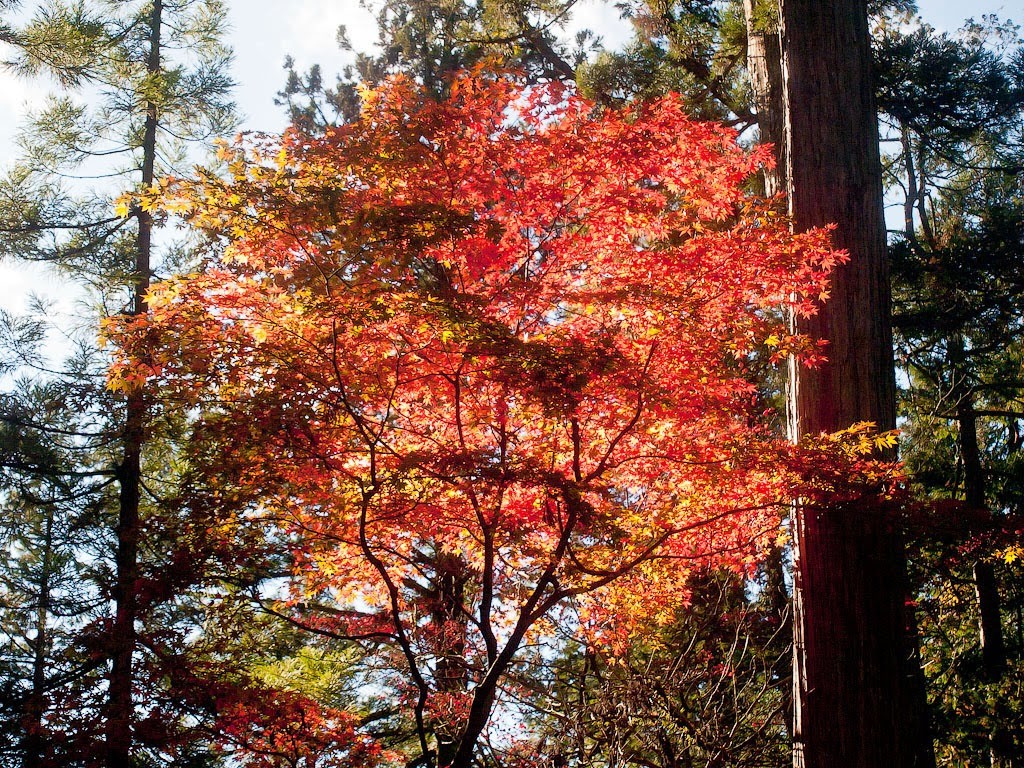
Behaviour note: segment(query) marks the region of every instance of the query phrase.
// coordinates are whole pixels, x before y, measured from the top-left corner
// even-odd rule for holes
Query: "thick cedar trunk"
[[[133,704],[133,656],[136,642],[135,628],[138,612],[135,589],[138,576],[138,553],[140,529],[141,455],[144,440],[146,408],[144,392],[136,391],[129,395],[126,404],[123,459],[117,471],[119,486],[119,518],[116,531],[115,580],[113,595],[115,610],[111,641],[112,664],[109,681],[106,733],[107,768],[128,768],[131,764]],[[136,212],[138,225],[131,313],[138,315],[147,311],[145,296],[150,283],[153,218],[147,211]],[[142,186],[147,187],[154,182],[158,118],[158,109],[155,103],[147,101],[142,146]],[[162,0],[154,0],[149,23],[149,51],[146,70],[154,76],[161,72],[161,50]]]
[[[895,394],[887,262],[877,126],[872,84],[865,0],[782,0],[782,16],[790,208],[797,231],[835,222],[834,244],[849,251],[852,261],[834,274],[831,299],[817,316],[799,321],[800,330],[829,339],[829,362],[817,370],[796,370],[792,387],[796,436],[838,430],[858,421],[873,421],[882,431],[895,424]],[[899,768],[934,765],[906,605],[906,563],[900,529],[870,502],[798,510],[795,528],[797,548],[794,611],[794,764],[800,768]]]

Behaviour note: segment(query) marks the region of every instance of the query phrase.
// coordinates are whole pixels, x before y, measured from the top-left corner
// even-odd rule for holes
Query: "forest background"
[[[261,495],[296,494],[316,509],[301,468],[291,474],[210,423],[204,442],[184,443],[190,426],[153,407],[157,401],[214,413],[238,381],[222,381],[206,401],[189,389],[188,346],[167,328],[187,328],[201,279],[152,293],[153,326],[111,332],[136,358],[118,361],[103,392],[108,363],[75,299],[59,298],[60,310],[25,301],[4,317],[4,527],[3,632],[4,757],[26,765],[393,765],[785,765],[790,759],[788,561],[784,536],[764,561],[694,548],[672,556],[704,560],[678,587],[687,602],[642,642],[592,647],[555,625],[516,642],[551,635],[510,664],[480,622],[491,670],[505,664],[493,728],[462,707],[494,681],[466,649],[462,591],[471,569],[444,549],[408,554],[421,573],[398,585],[412,614],[385,631],[368,620],[366,593],[338,609],[312,602],[323,584],[284,601],[274,585],[291,569],[325,562],[315,548],[286,555],[256,527],[216,528],[215,552],[198,545],[204,504],[230,515]],[[951,6],[918,7],[940,30],[919,27],[907,2],[872,5],[895,297],[902,447],[912,489],[936,503],[907,509],[908,550],[937,765],[1019,764],[1022,745],[1020,515],[1021,483],[1021,120],[1024,86],[1018,29],[991,16],[958,30]],[[278,130],[290,115],[316,140],[282,149],[284,161],[317,179],[319,138],[333,121],[353,116],[352,69],[334,93],[333,72],[353,63],[352,52],[335,59],[330,9],[297,3],[287,21],[297,40],[287,82],[255,21],[257,4],[229,9],[239,23],[229,37],[213,3],[155,3],[170,18],[163,43],[147,7],[85,6],[100,23],[69,30],[64,53],[34,68],[32,40],[15,34],[33,3],[3,3],[0,32],[27,53],[30,94],[75,84],[75,47],[102,41],[127,59],[85,66],[83,103],[94,98],[88,78],[98,77],[110,115],[125,117],[124,150],[141,165],[122,164],[118,192],[208,157],[202,144],[233,127]],[[534,78],[573,80],[606,108],[678,86],[689,112],[752,128],[737,3],[632,4],[633,26],[608,5],[579,5],[567,30],[549,20],[571,18],[558,3],[504,15],[469,46],[447,48],[445,20],[415,3],[385,5],[397,14],[380,32],[385,48],[367,46],[379,33],[346,8],[342,12],[359,74],[377,83],[385,71],[412,72],[438,94],[448,88],[435,67],[477,63],[487,47]],[[218,156],[237,188],[210,179],[154,199],[89,200],[99,225],[75,219],[74,182],[56,183],[94,126],[76,134],[72,101],[19,134],[21,166],[4,180],[5,282],[14,298],[67,282],[86,287],[88,311],[112,317],[146,317],[151,234],[161,277],[190,262],[189,251],[159,240],[160,206],[169,205],[215,236],[256,243],[262,235],[232,211],[232,197],[247,191],[272,209],[281,190],[259,185],[259,155],[222,145]],[[231,456],[220,495],[203,496],[218,475],[190,476],[181,446]],[[190,58],[189,35],[208,51],[193,80],[169,78],[146,50]],[[801,342],[757,312],[744,320],[768,339],[765,362],[801,350]],[[730,493],[771,495],[757,461],[793,461],[766,444]],[[743,210],[732,196],[737,230],[712,229],[724,238],[740,237],[744,223],[782,238],[771,216]],[[413,273],[409,288],[441,304],[450,277],[442,270]],[[67,332],[73,351],[65,369],[37,354],[49,332]],[[148,355],[167,355],[153,401],[133,380]],[[779,373],[750,369],[767,414],[783,389]],[[594,357],[529,359],[523,366],[583,365],[580,376],[606,375]],[[481,319],[443,315],[442,345],[461,332],[479,334]],[[258,248],[215,277],[240,290]],[[826,272],[836,260],[809,240],[794,252]],[[150,128],[187,143],[178,158],[160,154]],[[256,327],[255,346],[292,356],[285,340]],[[278,365],[255,348],[245,353],[258,382]],[[626,123],[593,129],[595,140],[620,130],[638,148],[647,139]],[[762,284],[806,292],[811,283],[773,283],[779,261],[763,265]],[[509,96],[483,90],[463,108],[492,109]],[[698,136],[669,112],[636,118]],[[596,583],[615,570],[604,560],[576,566]],[[573,384],[528,375],[545,399]],[[544,573],[535,584],[537,597],[560,595],[559,579]],[[886,445],[858,427],[841,439],[844,445]],[[300,205],[285,215],[300,229],[319,214]],[[55,226],[87,233],[34,238],[56,212]],[[386,124],[390,100],[419,99],[397,88],[378,97]],[[438,319],[418,308],[406,320],[422,332]],[[629,541],[613,527],[579,545]],[[237,49],[234,70],[225,69],[216,38]],[[726,177],[737,160],[727,152],[708,162]],[[605,36],[610,52],[571,31],[590,28]],[[407,243],[404,223],[384,220],[377,225]],[[649,213],[626,202],[621,219],[643,221]],[[404,652],[413,680],[394,683]],[[149,74],[120,88],[116,72]],[[858,459],[845,472],[879,477]],[[23,86],[3,90],[24,110]],[[609,312],[577,298],[587,317]],[[226,300],[214,312],[253,312]],[[229,99],[254,116],[238,123]],[[789,263],[790,279],[818,280]],[[340,149],[364,163],[366,146]],[[275,457],[293,459],[295,446],[285,442]],[[720,205],[713,187],[697,206]],[[574,495],[564,492],[565,513],[574,518]],[[649,340],[663,330],[654,326],[633,332]],[[93,157],[85,171],[102,170],[104,159]],[[186,560],[202,551],[201,569]],[[146,263],[123,259],[146,251]],[[698,440],[687,451],[713,450]]]

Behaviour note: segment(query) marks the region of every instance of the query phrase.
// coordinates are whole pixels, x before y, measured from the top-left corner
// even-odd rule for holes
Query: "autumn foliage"
[[[559,85],[522,88],[512,78],[475,75],[454,82],[450,100],[435,103],[404,79],[365,93],[361,118],[316,138],[295,133],[222,147],[226,173],[204,171],[194,180],[166,180],[142,202],[182,216],[210,235],[211,258],[201,269],[153,288],[147,316],[107,328],[123,353],[110,378],[114,390],[156,381],[160,408],[194,412],[192,508],[227,553],[253,540],[292,551],[288,584],[263,591],[267,606],[331,644],[361,646],[370,688],[401,702],[407,753],[428,755],[433,764],[467,766],[493,711],[510,695],[524,644],[551,638],[555,623],[613,654],[645,623],[668,618],[685,603],[687,578],[694,568],[721,567],[748,574],[766,541],[777,537],[782,502],[794,492],[793,452],[763,423],[752,368],[793,355],[813,362],[821,347],[785,330],[781,309],[812,313],[839,255],[821,231],[794,236],[771,203],[748,195],[743,184],[769,158],[765,150],[742,150],[726,128],[687,120],[676,98],[604,112]]]

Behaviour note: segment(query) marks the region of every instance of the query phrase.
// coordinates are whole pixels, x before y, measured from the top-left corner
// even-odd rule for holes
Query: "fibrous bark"
[[[830,299],[816,316],[798,320],[799,330],[828,340],[828,362],[817,369],[794,370],[792,393],[795,436],[832,432],[868,420],[884,431],[895,426],[895,392],[886,244],[877,125],[872,83],[866,5],[862,0],[783,0],[781,8],[790,212],[797,231],[834,224],[834,243],[850,253],[851,261],[835,273]],[[794,618],[794,764],[800,768],[871,768],[933,765],[910,617],[907,607],[906,562],[900,525],[874,500],[866,497],[862,502],[799,508],[795,527],[797,545]]]

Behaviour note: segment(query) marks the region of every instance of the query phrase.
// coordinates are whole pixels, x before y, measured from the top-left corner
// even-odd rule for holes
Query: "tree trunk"
[[[999,679],[1007,663],[1001,623],[1001,613],[998,581],[991,562],[980,560],[975,563],[974,572],[975,587],[979,608],[979,641],[986,676],[991,680]]]
[[[1000,598],[997,578],[992,563],[980,558],[974,565],[973,573],[979,610],[979,644],[982,654],[984,673],[989,680],[998,680],[1006,666],[1006,655],[1001,622]],[[966,502],[975,509],[985,509],[985,483],[977,436],[977,421],[972,394],[966,394],[957,400],[957,417],[961,452],[965,475]]]
[[[109,681],[106,734],[107,768],[127,768],[131,767],[133,704],[133,656],[136,642],[135,625],[138,615],[136,584],[139,575],[138,552],[140,531],[141,455],[145,436],[146,400],[144,391],[134,391],[127,397],[124,437],[124,457],[117,471],[119,486],[119,517],[116,534],[114,601],[115,611],[111,642],[112,665]],[[137,315],[147,312],[146,295],[150,284],[153,218],[149,212],[138,210],[136,214],[138,225],[131,313]],[[154,182],[157,141],[158,105],[147,100],[142,145],[141,185],[145,189]],[[157,76],[161,71],[161,52],[162,0],[154,0],[149,23],[149,50],[146,69],[150,75]]]
[[[781,713],[787,732],[793,734],[793,669],[791,661],[792,653],[792,600],[786,588],[784,550],[780,547],[772,547],[765,562],[766,575],[765,590],[767,603],[772,613],[779,622],[778,635],[786,645],[774,647],[772,652],[779,654],[772,666],[776,682],[775,687],[779,690]]]
[[[784,86],[778,0],[743,0],[747,40],[746,62],[761,141],[772,145],[776,166],[763,172],[765,195],[771,197],[784,193],[789,170],[785,132]],[[779,632],[792,637],[792,620],[791,601],[785,586],[784,549],[776,547],[772,549],[766,561],[767,582],[765,587],[771,609],[780,621]],[[787,654],[780,654],[777,663],[773,665],[780,689],[782,714],[787,730],[792,734],[793,710],[791,665],[786,663]]]
[[[467,663],[465,659],[468,625],[465,603],[465,587],[469,578],[468,567],[462,558],[438,552],[435,563],[435,581],[430,608],[430,621],[439,638],[434,673],[437,692],[454,696],[466,695],[469,680]],[[434,723],[433,727],[437,751],[437,765],[441,767],[452,765],[459,743],[459,734],[452,723]]]
[[[895,392],[887,260],[877,125],[865,0],[781,0],[790,211],[797,231],[835,223],[834,244],[850,252],[851,262],[834,273],[831,298],[817,316],[797,321],[800,330],[829,340],[828,363],[815,370],[797,369],[791,382],[795,436],[838,430],[868,420],[884,431],[895,425]],[[794,612],[794,765],[800,768],[899,768],[934,765],[914,644],[907,609],[906,562],[900,526],[868,499],[864,503],[802,508],[797,511]]]
[[[955,401],[960,455],[964,473],[964,498],[968,506],[975,510],[987,509],[986,482],[977,432],[977,415],[974,404],[974,394],[966,382],[965,367],[966,350],[963,338],[958,335],[947,342],[953,377],[952,394]],[[1001,611],[998,581],[992,563],[981,557],[974,563],[973,574],[979,614],[979,644],[984,678],[990,682],[999,681],[1007,662],[1001,620]],[[990,742],[990,763],[995,768],[1007,765],[1005,754],[1008,734],[999,724],[999,718],[994,716]]]
[[[775,168],[764,172],[765,194],[772,197],[786,190],[785,181],[788,175],[788,158],[786,152],[784,108],[784,88],[780,31],[778,21],[778,4],[773,0],[743,0],[747,37],[747,67],[760,134],[760,140],[773,146],[776,163]]]
[[[974,394],[966,385],[963,370],[963,364],[966,352],[963,339],[959,337],[950,341],[950,357],[953,364],[953,396],[955,400],[960,453],[964,474],[964,491],[966,504],[976,510],[986,510],[986,483],[977,432],[977,416],[974,405]],[[992,563],[980,558],[974,565],[973,572],[979,611],[979,643],[982,655],[984,673],[989,680],[998,680],[1007,662],[1000,615],[1000,600],[997,580]]]
[[[32,686],[25,707],[25,713],[23,719],[22,768],[35,768],[42,763],[45,756],[46,740],[44,733],[44,716],[46,709],[46,673],[50,641],[49,632],[53,551],[53,508],[47,505],[46,511],[38,602],[36,607],[35,636],[32,642],[33,657],[32,670]]]

